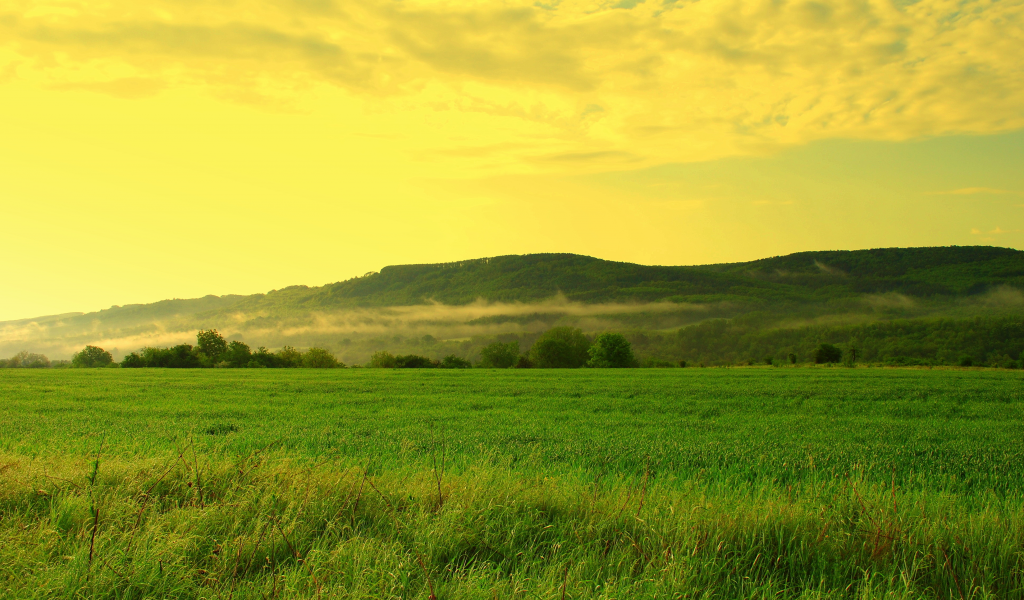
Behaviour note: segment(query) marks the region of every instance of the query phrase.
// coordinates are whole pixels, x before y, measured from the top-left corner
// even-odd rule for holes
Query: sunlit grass
[[[1024,476],[1019,374],[998,372],[749,369],[606,372],[222,372],[46,372],[0,376],[0,596],[19,598],[332,598],[672,598],[1012,598],[1024,596]]]

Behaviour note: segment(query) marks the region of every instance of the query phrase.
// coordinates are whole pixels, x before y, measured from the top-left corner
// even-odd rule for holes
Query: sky
[[[699,0],[539,1],[405,0],[2,0],[0,8],[0,244],[0,321],[207,294],[254,293],[296,284],[323,285],[395,264],[430,263],[508,254],[569,252],[645,264],[698,264],[740,261],[807,250],[979,244],[1024,248],[1024,1],[955,0],[885,1]]]

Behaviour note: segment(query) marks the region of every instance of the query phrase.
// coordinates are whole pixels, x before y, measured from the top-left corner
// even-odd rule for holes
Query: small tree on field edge
[[[586,366],[597,368],[629,368],[638,366],[638,362],[633,353],[630,344],[622,334],[606,333],[597,337],[588,350],[589,358]]]
[[[78,368],[85,368],[106,367],[112,363],[113,359],[110,353],[97,346],[87,345],[83,350],[75,354],[72,359],[72,366]]]

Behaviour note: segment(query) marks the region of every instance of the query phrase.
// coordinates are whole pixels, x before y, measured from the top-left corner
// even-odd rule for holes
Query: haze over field
[[[882,0],[673,2],[660,0],[462,1],[229,0],[202,4],[171,1],[8,0],[0,9],[0,203],[4,246],[10,254],[0,277],[0,319],[7,320],[209,294],[250,294],[303,282],[314,285],[356,276],[386,264],[441,263],[472,257],[545,252],[568,252],[644,264],[730,263],[807,250],[982,244],[1024,248],[1024,133],[1024,6],[1020,1]]]
[[[830,342],[850,337],[849,328],[901,321],[932,329],[937,318],[960,324],[974,318],[1019,320],[1024,307],[1024,252],[990,246],[803,253],[745,263],[682,267],[656,267],[605,261],[575,254],[507,256],[431,265],[401,265],[322,287],[295,286],[263,294],[162,301],[154,304],[118,306],[94,313],[77,313],[0,323],[0,358],[25,349],[63,360],[89,343],[110,350],[116,359],[144,347],[163,347],[194,342],[198,330],[216,328],[228,339],[243,341],[251,347],[317,346],[329,349],[345,362],[363,364],[374,351],[414,352],[438,358],[450,353],[478,361],[480,348],[493,340],[518,340],[524,351],[545,329],[568,324],[589,333],[620,331],[629,333],[642,357],[671,360],[703,358],[710,361],[761,360],[765,352],[789,354],[804,341],[767,342],[766,350],[743,349],[709,354],[707,342],[685,342],[685,336],[705,336],[692,325],[730,322],[733,329],[712,334],[716,344],[757,333],[785,337],[796,331],[807,340],[816,339],[815,328],[832,328]],[[1014,331],[987,335],[1008,340],[998,345],[990,339],[974,350],[975,360],[999,363],[1005,354],[1015,360],[1024,347],[1024,337]],[[959,355],[944,356],[932,338],[926,357],[947,362],[959,359]],[[970,352],[962,339],[946,352]],[[903,335],[892,332],[877,334],[886,339]],[[924,358],[915,350],[909,357]]]

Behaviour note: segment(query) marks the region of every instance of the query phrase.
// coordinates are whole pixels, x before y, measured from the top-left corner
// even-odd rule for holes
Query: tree
[[[401,355],[395,357],[396,368],[432,368],[436,366],[433,360],[423,356],[415,355],[409,354],[411,355]]]
[[[196,351],[207,358],[210,366],[214,365],[222,360],[222,356],[228,349],[228,345],[225,339],[220,335],[216,329],[200,330],[197,334],[197,344]]]
[[[437,366],[440,368],[457,369],[462,369],[471,368],[472,364],[467,360],[455,355],[449,355],[444,357]]]
[[[220,355],[220,359],[225,362],[231,367],[237,368],[246,367],[251,359],[251,351],[249,346],[240,341],[233,341],[227,346],[227,350]]]
[[[302,366],[303,358],[303,354],[291,346],[285,346],[275,354],[281,367],[288,368],[296,368]]]
[[[496,342],[489,345],[481,350],[481,361],[480,366],[487,368],[510,368],[515,364],[519,356],[519,341],[512,341],[507,343]]]
[[[599,336],[589,348],[588,353],[590,357],[587,366],[597,368],[623,368],[638,367],[638,362],[634,355],[628,340],[620,334],[606,333]]]
[[[837,363],[841,361],[842,357],[842,351],[834,345],[828,344],[821,344],[815,353],[815,360],[816,364],[833,363]]]
[[[340,363],[329,350],[317,347],[312,347],[303,356],[302,363],[303,367],[310,368],[334,368],[343,367],[344,365]]]
[[[257,351],[252,353],[249,363],[246,366],[250,368],[273,368],[280,367],[281,363],[278,356],[268,351],[266,347],[260,346]]]
[[[83,350],[75,354],[72,359],[72,366],[78,368],[85,368],[104,367],[112,363],[113,359],[110,353],[99,347],[95,346],[87,345]]]
[[[147,366],[139,354],[133,352],[124,357],[120,364],[122,368],[141,368]]]
[[[397,362],[395,356],[386,351],[378,351],[372,355],[368,366],[374,368],[393,368],[397,367]]]
[[[542,368],[579,368],[585,365],[590,357],[588,352],[590,342],[580,329],[569,327],[556,327],[544,333],[535,343],[530,351],[530,358],[534,366]]]
[[[49,359],[44,355],[22,351],[17,354],[7,361],[7,368],[49,368],[51,365]]]

